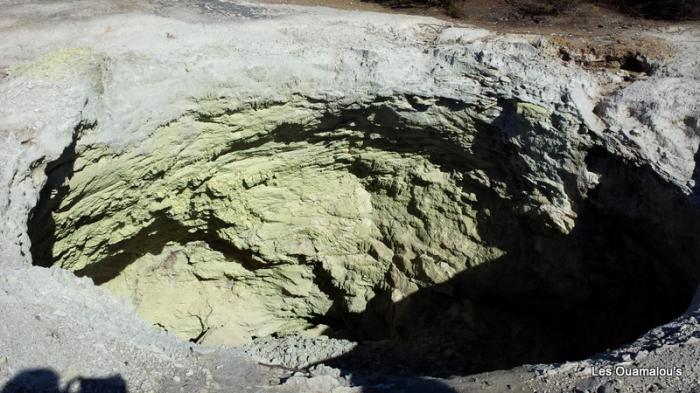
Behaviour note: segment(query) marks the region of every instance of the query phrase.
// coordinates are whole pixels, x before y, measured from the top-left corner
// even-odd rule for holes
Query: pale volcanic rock
[[[433,329],[479,340],[487,332],[523,334],[522,341],[538,341],[548,333],[519,319],[510,326],[474,298],[438,303],[492,286],[515,300],[542,282],[547,294],[576,303],[599,290],[596,273],[586,270],[589,256],[605,255],[609,245],[596,226],[606,214],[628,220],[612,232],[632,231],[635,226],[657,242],[662,266],[697,278],[696,196],[699,101],[697,28],[656,34],[667,41],[681,36],[673,59],[654,65],[653,73],[609,93],[609,79],[561,61],[543,37],[499,34],[426,18],[228,2],[179,3],[90,1],[78,8],[68,3],[6,3],[0,22],[0,157],[1,310],[8,322],[0,329],[0,381],[28,367],[53,366],[62,376],[122,374],[131,391],[179,391],[184,385],[202,390],[352,391],[352,385],[381,385],[375,380],[353,380],[323,366],[272,388],[269,381],[310,365],[359,350],[352,341],[302,336],[323,333],[327,318],[340,320],[371,338],[422,337]],[[617,362],[615,351],[564,370],[559,366],[533,366],[483,377],[494,391],[519,378],[518,388],[552,386],[542,375],[560,378],[562,392],[585,379],[577,369]],[[692,312],[672,323],[676,338],[687,345],[667,358],[683,365],[696,349],[697,320]],[[628,349],[642,362],[656,366],[673,340],[651,340],[648,335]],[[609,259],[647,267],[643,237],[633,239]],[[521,256],[512,277],[469,276]],[[460,389],[484,388],[479,382],[459,378],[428,382]],[[442,353],[454,351],[449,337],[444,336],[434,344]],[[517,282],[530,263],[539,282]],[[489,368],[492,354],[456,354],[476,358]],[[512,360],[528,359],[528,349],[514,348]],[[243,351],[209,346],[246,344]],[[418,297],[430,288],[439,288],[427,300]],[[394,386],[409,389],[414,380],[402,380]],[[158,330],[205,345],[188,344]],[[550,337],[567,344],[569,337]]]

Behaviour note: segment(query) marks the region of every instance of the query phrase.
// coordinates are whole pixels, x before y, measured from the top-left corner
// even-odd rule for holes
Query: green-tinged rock
[[[470,267],[498,258],[503,252],[481,240],[476,203],[496,196],[479,190],[466,174],[442,163],[446,153],[450,160],[463,160],[473,137],[463,137],[464,152],[455,154],[455,142],[438,138],[432,131],[399,127],[401,120],[384,108],[374,109],[347,122],[301,99],[287,103],[247,107],[234,102],[202,101],[200,109],[155,130],[138,148],[115,152],[98,145],[80,146],[68,192],[55,212],[56,240],[53,250],[57,265],[91,276],[121,296],[133,300],[143,318],[179,336],[212,344],[245,342],[254,337],[313,329],[313,320],[328,313],[361,315],[378,294],[391,291],[391,298],[400,299],[424,287],[444,283]],[[465,112],[454,115],[469,130],[475,130]],[[450,112],[436,105],[433,116],[447,116]],[[449,125],[445,127],[445,139],[457,131]]]

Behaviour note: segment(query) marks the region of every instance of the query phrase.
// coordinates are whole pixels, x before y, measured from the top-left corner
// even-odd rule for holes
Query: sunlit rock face
[[[562,64],[541,39],[492,36],[483,30],[403,27],[419,41],[397,45],[393,30],[371,50],[355,50],[351,39],[332,71],[309,53],[323,55],[313,42],[298,49],[309,59],[271,69],[280,53],[271,51],[241,58],[243,41],[229,41],[229,52],[194,41],[173,41],[183,52],[166,63],[149,53],[104,55],[91,50],[62,50],[15,69],[17,78],[79,79],[91,95],[74,99],[83,109],[73,129],[72,142],[55,145],[57,159],[40,164],[39,184],[48,177],[36,207],[27,215],[32,259],[37,265],[54,265],[88,277],[135,305],[141,318],[184,339],[209,344],[240,344],[256,338],[300,332],[363,340],[403,339],[438,354],[457,353],[453,369],[435,362],[439,373],[457,374],[582,357],[626,342],[683,311],[694,285],[696,237],[700,220],[688,197],[694,168],[685,159],[695,138],[688,121],[663,146],[685,146],[673,160],[656,163],[632,145],[611,116],[624,96],[596,103],[599,87],[589,74]],[[684,119],[691,107],[664,116]],[[179,58],[203,50],[211,57]],[[648,136],[659,131],[639,124]],[[571,337],[586,337],[573,346]],[[414,353],[399,358],[425,358]],[[334,31],[339,42],[348,37]],[[588,331],[607,331],[591,337]]]
[[[57,265],[91,277],[119,295],[134,301],[142,317],[180,336],[209,343],[239,343],[258,336],[306,330],[327,319],[364,313],[377,292],[387,292],[394,303],[422,288],[445,282],[464,270],[502,256],[504,251],[482,238],[480,226],[490,225],[490,207],[512,197],[504,180],[487,173],[489,154],[507,154],[500,130],[489,123],[481,107],[417,97],[400,97],[343,108],[298,97],[286,103],[272,103],[256,107],[223,100],[202,101],[199,109],[155,130],[141,145],[118,153],[99,145],[79,146],[65,195],[55,201],[53,257]],[[541,213],[554,230],[568,231],[572,215],[563,192],[554,201],[536,191],[518,204]],[[506,108],[514,132],[521,128],[552,129],[552,114],[536,105],[515,103]],[[397,330],[392,321],[379,332],[366,320],[367,334],[381,336]],[[580,125],[571,119],[565,126],[574,130]],[[540,176],[523,166],[524,175]]]

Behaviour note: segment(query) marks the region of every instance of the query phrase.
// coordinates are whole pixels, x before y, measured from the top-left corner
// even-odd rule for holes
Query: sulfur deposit
[[[224,2],[121,4],[94,2],[79,13],[67,3],[52,3],[53,12],[72,23],[61,27],[27,12],[29,6],[12,5],[0,20],[0,69],[8,70],[0,81],[0,128],[4,161],[1,178],[3,275],[0,310],[24,329],[0,329],[0,340],[24,343],[46,332],[42,346],[58,356],[49,360],[32,351],[7,350],[3,379],[27,367],[49,366],[69,375],[103,375],[109,369],[125,377],[131,391],[175,391],[192,385],[207,391],[234,387],[286,391],[348,391],[392,382],[398,391],[429,382],[422,390],[474,388],[476,383],[458,379],[415,381],[414,376],[453,376],[536,363],[579,360],[635,340],[645,332],[684,314],[697,284],[700,222],[697,205],[698,87],[697,29],[658,32],[656,39],[674,42],[675,57],[664,60],[645,59],[648,74],[623,70],[585,70],[558,57],[558,49],[543,36],[502,34],[416,17],[348,13],[309,8],[274,7]],[[554,365],[497,374],[491,386],[511,385],[514,375],[532,383],[524,390],[549,384],[537,378]],[[573,374],[560,378],[568,388],[584,382]],[[118,353],[107,367],[99,362],[109,353]],[[354,379],[338,371],[355,370]],[[272,388],[270,380],[288,381]]]

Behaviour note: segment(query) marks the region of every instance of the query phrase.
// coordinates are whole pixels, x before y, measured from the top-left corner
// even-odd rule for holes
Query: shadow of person
[[[21,372],[11,379],[2,389],[0,393],[128,393],[125,380],[120,375],[116,375],[104,378],[91,378],[77,377],[68,381],[64,390],[60,389],[60,377],[54,370],[40,368],[42,369],[29,369]]]
[[[75,392],[82,393],[128,393],[125,380],[119,375],[115,375],[104,378],[88,378],[78,377],[69,381],[65,393],[71,393]]]
[[[9,381],[3,388],[1,392],[4,393],[60,393],[59,384],[60,377],[53,371],[49,369],[30,369],[21,372]]]

